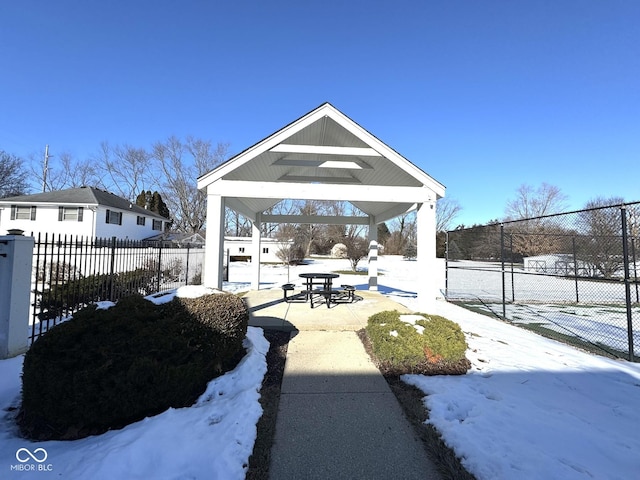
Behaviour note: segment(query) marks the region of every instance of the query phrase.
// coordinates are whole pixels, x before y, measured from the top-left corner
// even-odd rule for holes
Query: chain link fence
[[[480,312],[495,316],[538,333],[591,351],[633,361],[640,361],[640,285],[638,274],[640,267],[640,202],[611,206],[449,231],[446,235],[446,280],[445,295],[448,300]]]

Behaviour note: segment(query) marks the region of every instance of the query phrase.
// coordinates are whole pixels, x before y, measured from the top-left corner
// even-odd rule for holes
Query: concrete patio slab
[[[281,289],[269,289],[249,291],[243,296],[248,306],[251,314],[249,325],[287,330],[309,330],[356,331],[366,326],[367,319],[375,313],[386,310],[397,310],[403,313],[411,313],[407,308],[389,299],[378,292],[362,291],[355,292],[360,298],[357,302],[332,304],[330,309],[321,304],[311,309],[309,302],[296,302],[288,303],[284,301]]]

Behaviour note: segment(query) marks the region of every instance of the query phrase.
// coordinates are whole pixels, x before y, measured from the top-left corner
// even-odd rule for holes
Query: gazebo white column
[[[370,215],[369,218],[369,228],[368,235],[369,243],[368,266],[369,286],[369,290],[374,291],[378,291],[378,271],[377,267],[378,255],[377,230],[377,225],[374,217]]]
[[[417,247],[418,277],[416,280],[416,287],[418,304],[420,311],[427,313],[432,309],[435,303],[437,288],[436,248],[435,227],[436,218],[435,215],[435,200],[419,204],[417,212]]]
[[[260,270],[261,248],[261,213],[256,213],[255,219],[252,223],[252,257],[251,261],[252,265],[251,286],[252,290],[259,290],[260,282]]]
[[[212,194],[208,194],[207,201],[207,224],[206,251],[204,263],[204,280],[203,284],[208,287],[221,289],[223,281],[224,236],[225,208],[224,196]]]

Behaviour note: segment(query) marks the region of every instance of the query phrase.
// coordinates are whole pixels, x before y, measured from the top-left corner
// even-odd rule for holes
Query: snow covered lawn
[[[20,438],[13,419],[14,411],[8,413],[7,408],[19,405],[20,379],[23,356],[0,362],[0,478],[77,479],[226,479],[243,479],[256,437],[256,425],[263,411],[258,401],[262,381],[267,368],[265,358],[269,345],[260,328],[249,327],[245,344],[248,353],[234,370],[210,382],[206,390],[192,407],[168,410],[159,415],[142,420],[119,430],[75,441],[49,441],[36,443]],[[192,287],[185,287],[185,297],[200,293]],[[161,301],[168,301],[173,295],[165,295]]]
[[[453,448],[467,469],[479,479],[621,479],[640,478],[640,408],[640,365],[591,355],[491,318],[442,302],[434,312],[458,322],[466,335],[470,350],[467,356],[472,363],[472,369],[467,375],[458,377],[431,377],[408,375],[402,378],[427,393],[424,401],[430,412],[430,422],[441,432],[446,443]]]

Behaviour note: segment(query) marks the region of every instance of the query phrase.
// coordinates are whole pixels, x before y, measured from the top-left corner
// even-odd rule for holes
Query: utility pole
[[[42,192],[44,193],[46,190],[47,181],[48,165],[49,155],[48,151],[49,149],[49,145],[46,145],[45,150],[44,160],[43,173],[43,179]]]

